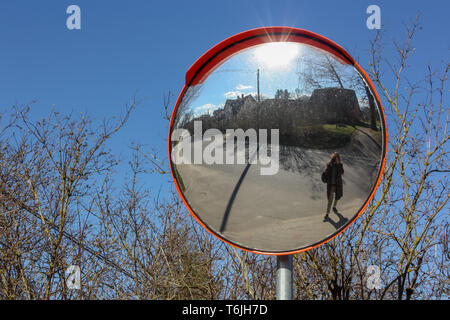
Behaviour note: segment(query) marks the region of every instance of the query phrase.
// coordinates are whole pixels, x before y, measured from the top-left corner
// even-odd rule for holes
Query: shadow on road
[[[346,225],[349,220],[346,218],[341,214],[339,212],[337,209],[333,209],[334,213],[338,216],[339,220],[337,221],[335,221],[329,217],[330,216],[325,217],[324,222],[328,222],[329,223],[337,230],[341,228],[345,225]]]
[[[221,233],[224,232],[229,216],[231,210],[236,197],[242,183],[244,179],[247,174],[252,162],[253,158],[258,154],[259,146],[258,144],[258,146],[252,157],[250,158],[235,187],[231,195],[227,205],[221,225],[220,230]]]

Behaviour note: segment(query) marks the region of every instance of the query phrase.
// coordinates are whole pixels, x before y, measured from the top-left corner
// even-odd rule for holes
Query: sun
[[[267,68],[272,69],[280,69],[285,68],[291,65],[292,61],[299,55],[300,51],[300,47],[297,43],[287,42],[271,42],[259,46],[254,50],[254,55],[258,62]]]

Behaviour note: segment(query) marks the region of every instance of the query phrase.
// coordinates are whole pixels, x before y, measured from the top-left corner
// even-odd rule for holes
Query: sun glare
[[[275,68],[285,68],[289,66],[292,62],[298,55],[300,51],[300,47],[298,44],[290,42],[271,42],[259,46],[255,49],[254,54],[259,63],[268,68],[274,69]]]

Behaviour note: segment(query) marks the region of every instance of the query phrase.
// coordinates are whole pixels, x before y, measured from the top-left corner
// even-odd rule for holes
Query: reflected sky
[[[320,63],[326,57],[334,66],[344,80],[355,76],[360,77],[352,66],[343,64],[329,53],[308,45],[290,42],[273,42],[252,47],[232,56],[210,74],[203,84],[197,86],[196,97],[190,101],[189,109],[193,111],[195,116],[211,113],[218,109],[223,107],[227,99],[234,99],[242,94],[246,96],[250,94],[256,98],[257,94],[257,71],[259,68],[260,78],[260,99],[273,98],[278,89],[287,89],[293,98],[305,95],[309,96],[314,89],[305,82],[305,76],[312,65]],[[338,86],[338,84],[323,78],[322,87],[333,86]],[[348,84],[344,83],[344,87],[352,87]],[[364,82],[360,78],[361,85]]]

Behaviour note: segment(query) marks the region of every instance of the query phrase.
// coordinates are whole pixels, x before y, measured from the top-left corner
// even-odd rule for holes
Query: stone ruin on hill
[[[226,129],[235,129],[239,128],[246,130],[250,128],[257,129],[279,129],[281,139],[290,139],[299,140],[315,134],[312,127],[320,128],[323,124],[352,125],[363,125],[360,107],[354,90],[338,88],[315,89],[309,97],[303,96],[298,99],[264,99],[258,103],[252,95],[242,95],[234,99],[227,99],[223,108],[216,110],[211,114],[203,114],[186,122],[183,127],[193,133],[194,121],[202,121],[202,132],[215,127],[224,133]]]
[[[333,123],[353,124],[360,123],[361,119],[361,113],[359,104],[354,90],[338,88],[323,88],[314,90],[309,99],[266,99],[260,102],[259,109],[260,116],[264,117],[265,114],[272,118],[277,114],[281,113],[284,115],[289,112],[289,118],[294,121],[299,125]],[[257,111],[257,102],[251,95],[243,96],[243,95],[234,99],[228,99],[225,103],[224,108],[214,111],[213,116],[215,120],[222,123],[226,123],[232,120],[238,121],[247,117],[254,116]]]
[[[359,104],[354,90],[339,88],[325,88],[321,89],[315,89],[312,94],[308,102],[308,108],[313,114],[313,118],[317,117],[317,122],[334,123],[346,123],[350,124],[359,123],[361,120],[361,113]]]

